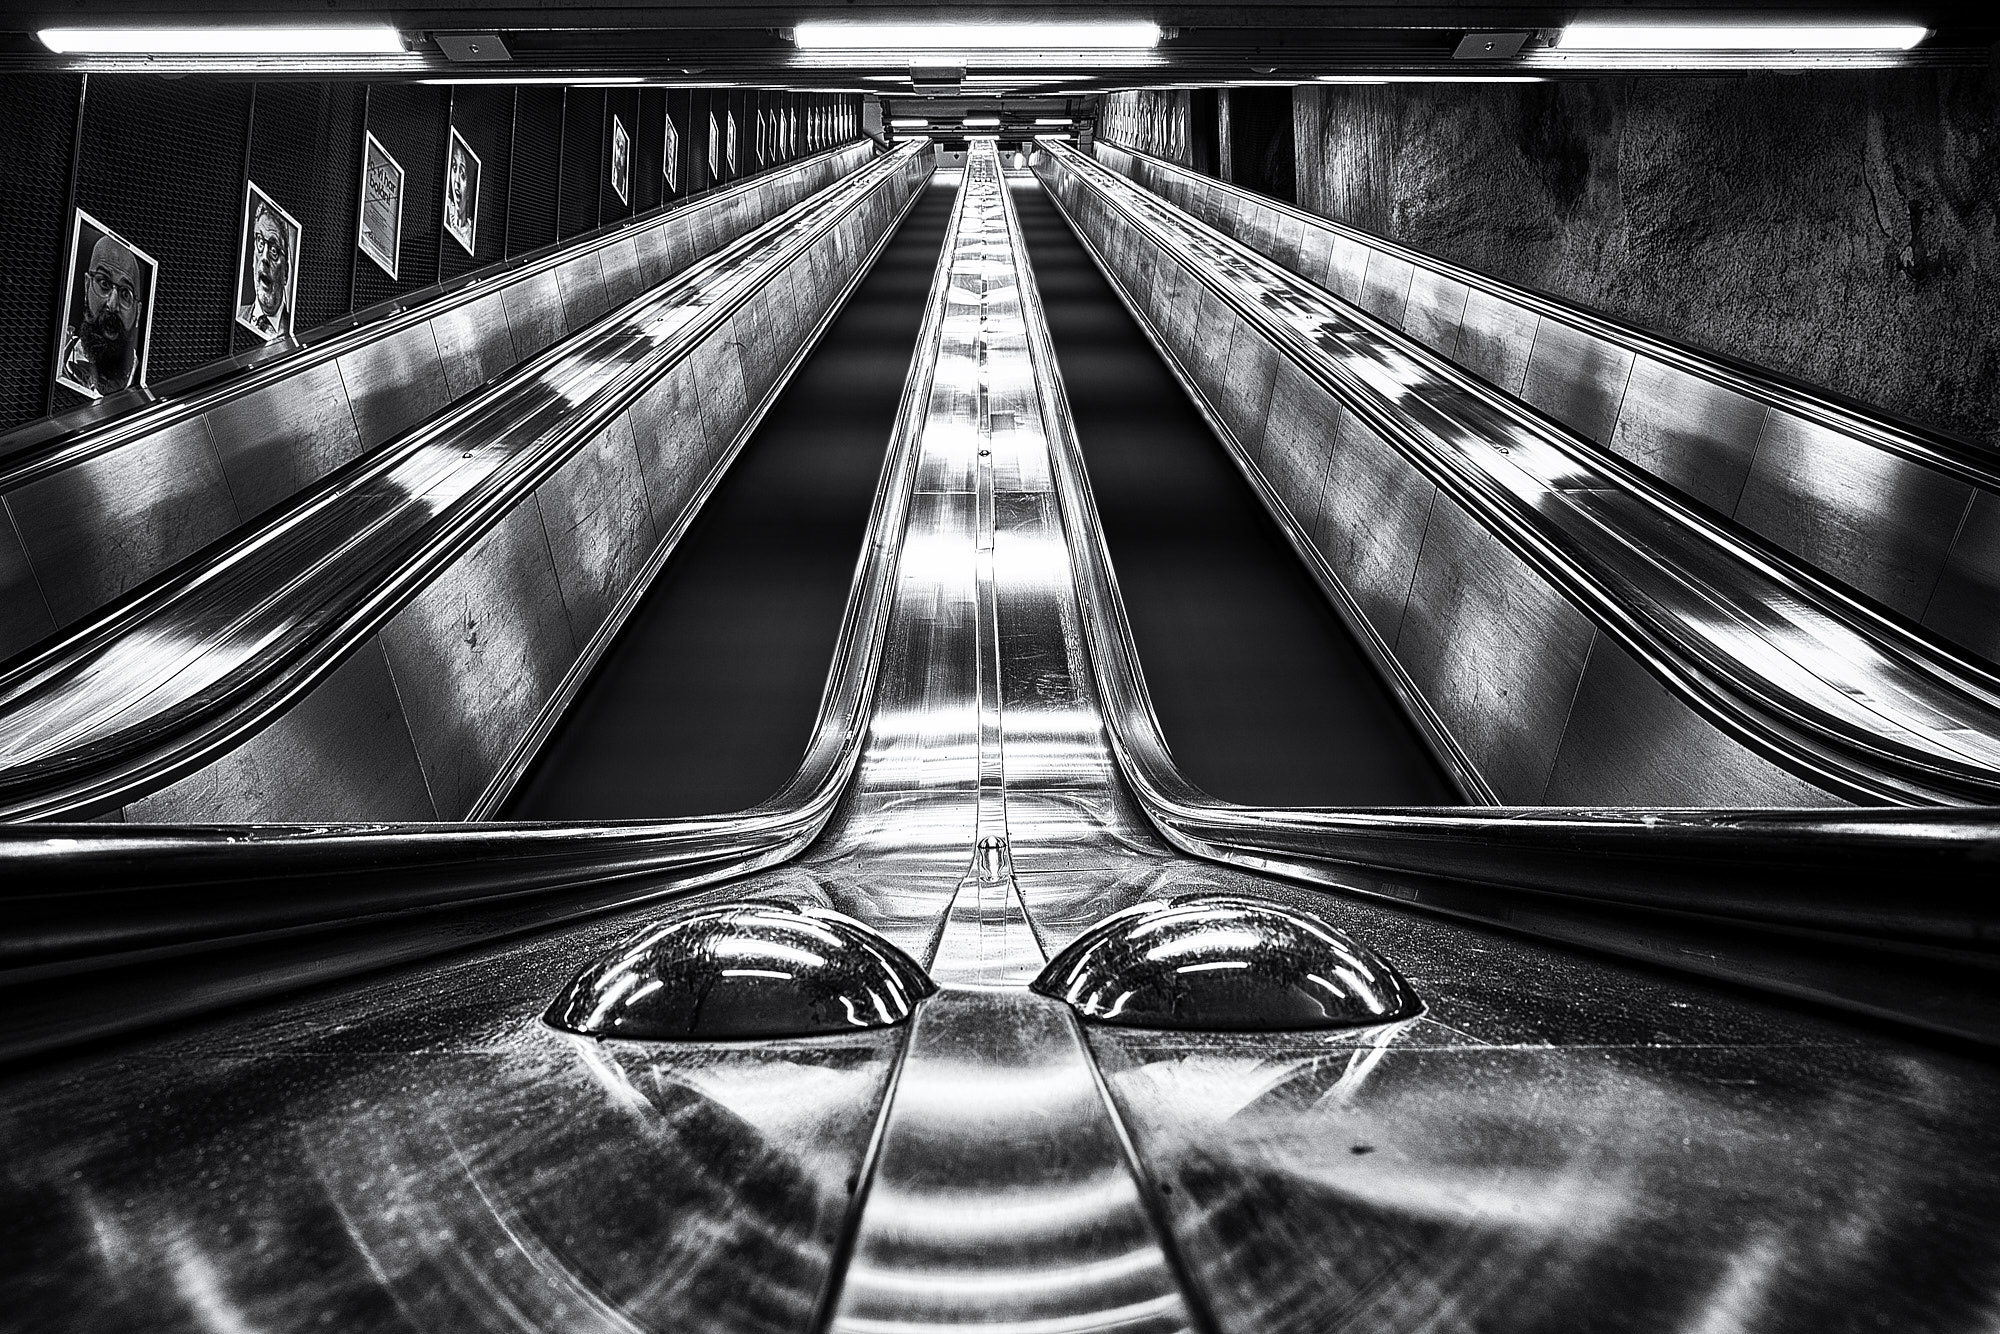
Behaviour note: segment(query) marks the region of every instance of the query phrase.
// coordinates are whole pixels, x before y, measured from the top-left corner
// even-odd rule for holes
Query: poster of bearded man
[[[298,271],[303,227],[253,182],[247,182],[236,294],[236,322],[267,343],[291,336],[294,328]]]
[[[153,258],[80,209],[75,212],[65,288],[64,320],[57,339],[56,382],[92,398],[146,384],[151,319],[159,266]]]

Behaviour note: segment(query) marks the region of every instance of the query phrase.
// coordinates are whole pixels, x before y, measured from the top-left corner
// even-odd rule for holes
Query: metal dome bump
[[[825,1035],[892,1026],[908,1020],[917,1002],[936,991],[935,985],[917,963],[874,929],[830,909],[775,899],[709,905],[653,928],[612,957],[583,969],[564,989],[543,1017],[554,1028],[591,1037],[648,1040],[717,1040]]]
[[[1065,1002],[1089,1022],[1142,1028],[1229,1031],[1277,1031],[1365,1027],[1411,1018],[1423,1012],[1422,1000],[1393,966],[1307,908],[1236,896],[1206,893],[1136,905],[1101,919],[1052,960],[1032,985],[1036,992]]]

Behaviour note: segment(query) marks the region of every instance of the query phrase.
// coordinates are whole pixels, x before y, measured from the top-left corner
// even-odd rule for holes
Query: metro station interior
[[[1025,3],[1009,6],[593,0],[375,8],[360,0],[27,0],[0,30],[0,1217],[0,1328],[27,1330],[1118,1334],[1991,1331],[2000,1304],[2000,13],[1936,3]]]

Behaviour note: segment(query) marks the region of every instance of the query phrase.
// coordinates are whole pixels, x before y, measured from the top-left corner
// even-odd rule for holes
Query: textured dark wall
[[[2000,78],[1984,71],[1759,74],[1715,79],[1612,79],[1561,84],[1302,88],[1295,100],[1301,206],[1471,268],[1769,367],[1947,430],[2000,442],[2000,244],[1995,212],[2000,176]]]
[[[13,173],[0,197],[0,432],[85,400],[52,382],[54,335],[71,200],[153,256],[162,267],[152,323],[149,382],[153,385],[258,345],[234,325],[236,266],[246,173],[304,226],[296,327],[300,332],[642,212],[714,183],[690,167],[705,156],[705,133],[690,122],[726,95],[701,91],[428,86],[415,83],[310,82],[258,83],[197,78],[16,74],[0,80],[0,135]],[[354,247],[363,130],[374,132],[406,171],[400,265],[393,279]],[[455,125],[481,159],[478,253],[469,256],[441,228],[445,145]],[[620,201],[608,182],[609,124],[615,113],[634,136],[631,201]],[[854,107],[853,96],[734,93],[740,125],[753,107]],[[660,168],[666,115],[677,117],[684,166],[678,191],[666,191]],[[814,150],[801,138],[793,157]]]

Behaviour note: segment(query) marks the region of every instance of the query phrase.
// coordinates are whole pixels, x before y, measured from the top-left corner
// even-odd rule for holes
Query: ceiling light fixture
[[[834,20],[800,23],[794,30],[795,44],[801,49],[819,50],[894,49],[931,50],[1056,49],[1131,49],[1155,47],[1162,35],[1159,26],[1148,22],[903,23]]]
[[[1440,74],[1432,75],[1315,75],[1315,82],[1336,84],[1377,85],[1397,83],[1444,84],[1477,83],[1530,84],[1547,82],[1546,77],[1518,75],[1465,75]]]
[[[987,128],[999,126],[1001,122],[998,117],[969,117],[964,118],[962,125],[967,128]]]
[[[627,86],[648,82],[644,76],[544,76],[519,78],[439,78],[419,80],[419,83],[429,86],[472,86],[557,85],[577,87]],[[736,85],[706,81],[699,83],[672,83],[661,86],[692,87],[723,87]]]
[[[893,119],[889,122],[893,128],[924,128],[928,127],[928,121],[924,119]]]
[[[1554,46],[1563,51],[1873,51],[1909,50],[1929,35],[1927,28],[1913,25],[1809,25],[1789,26],[1637,24],[1581,22],[1566,26]]]
[[[1037,126],[1068,126],[1074,123],[1072,118],[1036,118],[1033,123]]]
[[[387,25],[77,28],[47,28],[36,34],[43,45],[56,54],[93,55],[277,55],[300,54],[333,55],[405,54],[405,46],[399,30]]]

